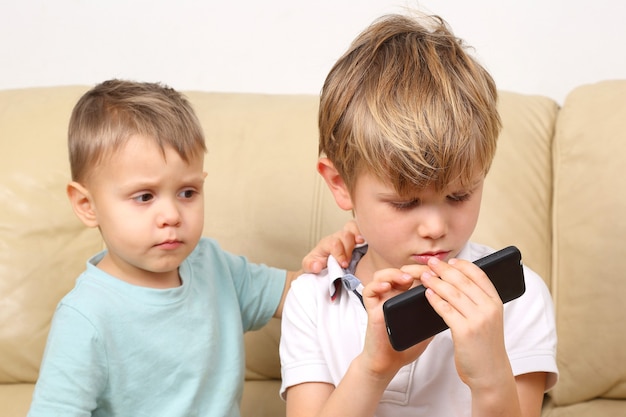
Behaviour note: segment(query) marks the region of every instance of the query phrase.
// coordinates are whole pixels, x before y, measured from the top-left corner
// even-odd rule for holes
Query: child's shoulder
[[[196,247],[192,253],[197,252],[207,251],[220,252],[224,251],[217,240],[213,238],[209,237],[204,237],[203,235],[200,239]]]
[[[471,241],[469,241],[461,251],[458,256],[458,258],[469,260],[473,262],[496,251],[497,250],[487,245],[482,244]]]
[[[543,278],[530,267],[523,262],[524,278],[526,285],[526,292],[538,294],[541,293],[547,293],[548,291],[547,287]],[[483,257],[496,252],[496,249],[486,245],[473,242],[469,242],[461,252],[459,257],[472,261],[472,262]],[[522,260],[524,259],[524,255],[522,252]]]
[[[186,260],[191,262],[192,264],[215,265],[217,261],[221,259],[226,261],[231,258],[240,258],[224,250],[216,239],[208,237],[201,237],[201,238],[194,249],[190,254]]]
[[[196,247],[180,267],[181,273],[191,273],[195,275],[199,274],[206,277],[215,276],[219,276],[221,281],[227,281],[223,278],[229,277],[231,281],[241,281],[254,278],[262,278],[259,282],[262,281],[272,280],[278,277],[284,282],[285,272],[283,269],[274,268],[263,264],[251,262],[246,256],[232,253],[223,249],[214,238],[202,237]]]
[[[345,272],[331,254],[328,259],[328,266],[317,274],[309,273],[304,273],[291,283],[291,287],[293,291],[310,297],[311,295],[324,296],[329,293],[332,295],[336,289],[334,282],[341,279],[345,274]]]

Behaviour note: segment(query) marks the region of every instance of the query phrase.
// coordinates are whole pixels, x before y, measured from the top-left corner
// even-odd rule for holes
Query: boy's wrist
[[[493,373],[486,378],[476,379],[468,382],[472,398],[473,415],[490,416],[497,416],[504,415],[513,417],[519,415],[520,410],[518,394],[515,379],[509,366],[505,366],[500,370]]]
[[[368,357],[367,353],[361,353],[351,363],[350,368],[354,368],[361,374],[360,377],[371,382],[375,386],[381,386],[385,389],[401,367],[395,367],[390,363],[386,364],[374,364]]]

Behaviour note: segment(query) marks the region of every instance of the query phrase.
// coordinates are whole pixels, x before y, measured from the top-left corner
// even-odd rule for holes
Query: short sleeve
[[[254,330],[262,327],[272,318],[281,300],[286,280],[286,271],[284,270],[250,262],[246,257],[233,254],[222,249],[214,239],[202,238],[193,256],[192,262],[199,273],[211,275],[216,280],[214,290],[218,293],[211,296],[218,297],[217,303],[222,299],[226,304],[232,301],[226,293],[233,291],[238,302],[244,331]],[[230,304],[224,307],[231,308]]]
[[[546,372],[548,376],[546,383],[546,392],[556,384],[558,377],[558,371],[556,363],[556,348],[557,338],[553,303],[549,292],[543,280],[529,268],[525,267],[524,272],[526,284],[526,291],[520,298],[505,304],[505,342],[514,375],[519,375],[532,372]]]
[[[96,402],[106,383],[107,375],[106,356],[97,332],[88,320],[73,308],[60,304],[55,313],[45,350],[40,372],[28,417],[49,416],[62,415],[66,417],[88,417],[97,406]]]

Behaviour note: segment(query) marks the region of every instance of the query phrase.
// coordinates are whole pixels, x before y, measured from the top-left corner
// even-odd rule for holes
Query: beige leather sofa
[[[544,277],[553,294],[556,307],[560,380],[546,400],[544,416],[626,416],[626,81],[609,81],[574,89],[561,108],[549,98],[502,92],[500,106],[504,126],[494,164],[488,178],[476,240],[499,248],[513,243],[521,248],[525,262]],[[0,92],[0,417],[24,416],[29,405],[52,314],[58,300],[70,289],[88,257],[103,247],[97,231],[85,229],[72,214],[63,189],[69,178],[65,144],[67,119],[74,104],[86,86],[27,89]],[[315,170],[317,97],[187,92],[206,131],[208,144],[206,196],[206,234],[216,237],[227,249],[276,266],[298,269],[301,258],[319,238],[341,227],[349,215],[337,209]],[[241,415],[245,417],[280,417],[285,408],[278,395],[280,372],[278,354],[279,323],[275,321],[262,330],[247,335],[247,377]]]

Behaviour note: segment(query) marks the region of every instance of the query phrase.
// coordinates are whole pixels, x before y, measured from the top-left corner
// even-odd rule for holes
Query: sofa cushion
[[[625,413],[625,405],[623,400],[594,399],[594,400],[582,402],[560,407],[556,407],[552,401],[548,401],[544,406],[542,412],[542,417],[624,417]]]
[[[577,88],[567,97],[558,117],[554,148],[554,165],[555,175],[553,295],[557,306],[557,331],[559,336],[557,356],[561,379],[551,394],[557,405],[565,405],[600,397],[611,399],[626,399],[626,334],[624,330],[626,282],[624,263],[626,254],[626,176],[624,168],[626,149],[626,81],[608,81]]]
[[[550,154],[558,106],[556,102],[548,98],[540,96],[532,96],[509,92],[500,92],[498,106],[502,120],[503,128],[499,137],[494,161],[485,181],[480,218],[471,240],[489,245],[496,249],[515,244],[521,250],[524,263],[537,272],[550,287],[551,251],[551,233],[552,163]]]
[[[0,170],[0,197],[4,203],[0,205],[0,346],[0,383],[32,382],[36,380],[52,314],[58,301],[73,285],[75,279],[83,268],[87,256],[102,247],[97,231],[87,229],[75,218],[65,195],[65,186],[69,180],[66,146],[67,121],[72,107],[82,92],[82,88],[40,89],[6,91],[0,92],[0,136],[3,142]]]
[[[29,408],[35,384],[28,383],[26,384],[4,384],[0,385],[0,416],[5,417],[11,417],[26,416]]]

